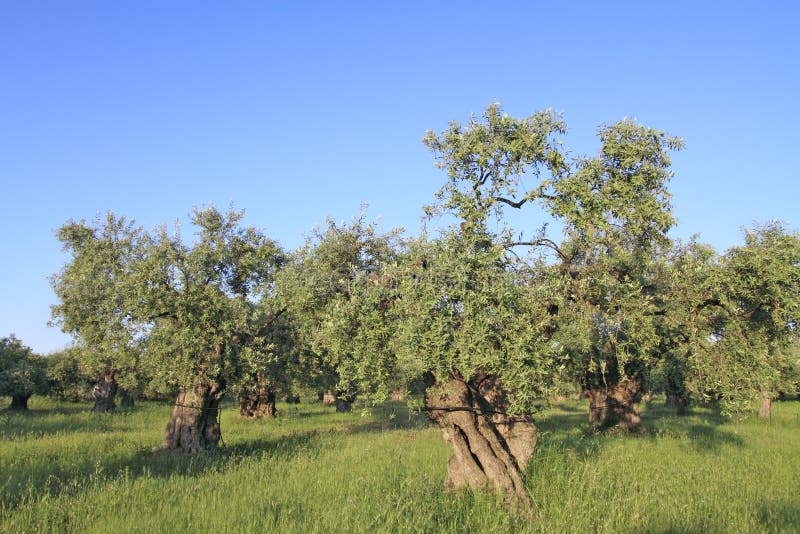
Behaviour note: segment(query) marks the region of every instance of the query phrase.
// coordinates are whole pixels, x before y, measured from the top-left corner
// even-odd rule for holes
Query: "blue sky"
[[[565,142],[574,155],[595,153],[597,126],[628,117],[684,138],[687,149],[675,155],[672,188],[679,238],[698,233],[721,251],[741,240],[740,226],[777,218],[800,226],[800,183],[797,166],[800,119],[800,9],[789,2],[576,2],[564,8],[557,2],[114,2],[5,0],[0,5],[0,179],[4,201],[0,216],[0,337],[12,332],[39,353],[63,348],[70,338],[46,324],[54,297],[47,278],[67,261],[53,232],[68,219],[91,219],[109,209],[147,226],[186,219],[193,206],[234,204],[247,212],[245,223],[263,228],[290,249],[302,243],[303,235],[329,215],[340,221],[351,218],[365,201],[385,228],[403,226],[418,233],[421,204],[429,202],[443,178],[420,141],[426,130],[442,131],[451,119],[462,121],[498,100],[510,115],[525,116],[545,107],[563,111],[570,130]]]

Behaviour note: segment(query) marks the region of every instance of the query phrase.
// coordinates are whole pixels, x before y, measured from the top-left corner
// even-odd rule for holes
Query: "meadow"
[[[280,415],[276,420],[241,420],[234,405],[225,405],[221,420],[224,444],[218,452],[194,456],[151,450],[160,444],[170,405],[143,401],[132,412],[103,415],[90,413],[88,407],[33,397],[29,414],[0,410],[0,532],[304,532],[778,532],[800,532],[800,401],[776,402],[771,420],[723,418],[712,408],[695,408],[689,416],[677,417],[657,398],[643,405],[643,432],[638,435],[587,432],[585,401],[564,401],[547,409],[539,415],[540,442],[525,479],[534,503],[533,513],[510,513],[492,495],[445,492],[442,484],[450,449],[424,417],[396,402],[366,413],[340,414],[321,404],[279,405]]]

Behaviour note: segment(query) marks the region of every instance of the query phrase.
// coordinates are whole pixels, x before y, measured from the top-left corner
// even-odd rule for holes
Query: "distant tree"
[[[665,393],[667,405],[674,407],[679,415],[687,414],[691,395],[700,400],[709,392],[709,386],[698,372],[698,366],[714,348],[713,335],[724,316],[721,297],[719,257],[711,246],[702,244],[693,239],[687,243],[678,242],[662,261],[658,278],[661,289],[658,293],[657,304],[661,313],[655,318],[659,342],[659,357],[651,374],[653,388]]]
[[[273,418],[277,416],[276,399],[280,396],[289,397],[296,382],[296,377],[304,371],[298,363],[296,342],[293,329],[285,314],[285,308],[276,308],[273,314],[274,320],[262,329],[262,335],[242,347],[237,354],[243,374],[236,385],[240,407],[240,416],[247,418]]]
[[[731,248],[721,259],[721,281],[722,311],[712,335],[713,349],[701,363],[699,372],[710,389],[721,395],[723,406],[728,412],[745,411],[756,397],[760,399],[759,416],[770,417],[772,400],[780,389],[793,387],[800,368],[797,349],[800,332],[800,233],[788,231],[778,223],[769,223],[745,232],[745,244]]]
[[[138,383],[143,325],[132,318],[130,309],[131,293],[130,282],[146,241],[146,235],[123,218],[117,218],[109,213],[104,222],[91,227],[83,223],[70,222],[59,229],[58,236],[66,251],[72,254],[73,260],[50,279],[60,303],[52,307],[53,322],[76,338],[76,346],[71,353],[78,358],[82,372],[93,378],[92,396],[95,402],[93,412],[110,412],[116,409],[116,396],[121,383],[126,389],[135,389]]]
[[[128,367],[129,355],[138,357],[137,365],[153,384],[180,389],[165,434],[163,448],[193,452],[217,447],[220,436],[218,416],[220,402],[228,385],[236,382],[243,373],[239,353],[247,347],[260,342],[264,330],[275,318],[275,312],[259,305],[259,298],[270,288],[282,254],[277,244],[255,229],[239,227],[243,212],[220,213],[215,207],[194,210],[192,222],[198,230],[192,246],[184,243],[179,232],[171,234],[163,227],[151,234],[111,214],[94,224],[69,222],[58,231],[59,238],[73,258],[52,280],[61,303],[53,308],[54,320],[93,350],[86,352],[99,362],[108,357],[114,370]]]
[[[570,355],[568,370],[583,387],[590,402],[589,422],[598,426],[620,425],[625,428],[636,428],[640,422],[638,404],[647,385],[649,371],[658,360],[660,343],[657,326],[661,285],[658,280],[658,258],[669,246],[668,231],[674,223],[667,184],[671,176],[669,151],[681,148],[680,140],[627,120],[600,129],[601,148],[598,157],[578,159],[574,169],[554,180],[552,195],[546,197],[552,213],[563,220],[568,238],[559,249],[567,305],[561,307],[561,326],[558,338]]]
[[[92,386],[92,379],[81,370],[79,357],[75,348],[69,348],[46,356],[48,389],[48,394],[64,401],[75,402],[89,398]]]
[[[45,363],[41,357],[34,354],[31,350],[12,334],[10,336],[0,339],[0,396],[11,396],[10,410],[28,410],[28,399],[35,394],[42,394],[46,392],[47,386],[45,367]]]
[[[398,232],[379,233],[374,223],[366,223],[364,213],[350,225],[339,225],[329,219],[324,229],[316,230],[279,275],[275,292],[284,304],[295,335],[298,366],[305,369],[306,379],[319,390],[332,390],[337,411],[349,411],[358,394],[383,401],[388,395],[386,377],[392,372],[394,361],[386,346],[390,336],[386,310],[370,289],[381,282],[380,277],[383,267],[394,261],[398,253]]]

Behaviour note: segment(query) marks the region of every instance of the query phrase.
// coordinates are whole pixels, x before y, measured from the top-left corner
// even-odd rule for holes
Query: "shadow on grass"
[[[148,478],[190,477],[232,469],[251,458],[268,456],[278,459],[286,459],[302,454],[314,456],[330,447],[332,434],[377,433],[401,429],[408,430],[428,428],[430,424],[424,415],[409,409],[404,403],[390,403],[374,410],[367,422],[357,414],[333,414],[331,409],[313,404],[285,406],[286,414],[291,419],[321,418],[321,424],[310,430],[294,429],[284,435],[251,437],[237,433],[230,444],[224,444],[217,450],[193,455],[163,450],[151,451],[142,449],[115,455],[99,455],[88,448],[78,461],[63,465],[45,462],[22,465],[14,468],[7,480],[0,480],[0,510],[8,513],[30,501],[46,496],[52,498],[64,495],[75,495],[95,487],[109,484],[122,477],[129,479]],[[26,415],[14,416],[14,433],[41,436],[62,432],[84,432],[125,431],[120,429],[125,423],[119,414],[90,414],[83,417],[70,417],[48,420],[43,416],[59,413],[70,415],[86,414],[87,410],[80,407],[70,407],[66,409],[33,411]],[[157,410],[168,409],[168,405],[157,404],[148,408]],[[263,421],[254,420],[242,423],[260,425]],[[230,431],[223,430],[223,440]]]
[[[759,523],[765,527],[769,532],[796,532],[800,531],[800,505],[795,502],[771,502],[758,505],[757,510],[757,516]]]
[[[28,469],[17,469],[13,476],[0,487],[0,516],[26,504],[28,500],[46,496],[50,498],[79,494],[99,485],[108,484],[121,477],[134,480],[140,478],[167,478],[175,476],[199,476],[209,472],[220,472],[234,468],[248,458],[267,455],[279,459],[286,459],[301,454],[316,454],[326,445],[319,438],[321,433],[315,430],[298,432],[270,439],[253,439],[222,447],[217,450],[196,454],[190,454],[159,449],[155,452],[140,451],[103,462],[90,458],[72,465],[67,469],[49,466],[44,470],[39,466],[32,466]],[[24,487],[24,491],[14,490],[15,485]]]
[[[24,411],[0,410],[0,418],[4,419],[4,424],[0,426],[0,439],[15,436],[34,435],[38,437],[43,437],[70,432],[101,432],[108,431],[124,423],[126,417],[136,413],[137,409],[129,410],[118,410],[112,413],[93,413],[90,405],[71,405],[54,408],[34,408]]]
[[[540,444],[542,449],[548,449],[551,454],[561,451],[581,459],[587,459],[599,453],[604,446],[614,439],[646,439],[655,440],[667,438],[677,439],[684,442],[693,451],[703,453],[718,453],[725,446],[744,447],[745,443],[743,439],[735,434],[720,428],[728,420],[713,408],[697,408],[685,416],[677,416],[673,407],[665,406],[663,401],[653,401],[643,404],[641,414],[642,422],[641,429],[637,432],[628,432],[616,427],[597,430],[588,425],[588,407],[584,402],[568,401],[553,404],[553,408],[536,418],[540,434]]]

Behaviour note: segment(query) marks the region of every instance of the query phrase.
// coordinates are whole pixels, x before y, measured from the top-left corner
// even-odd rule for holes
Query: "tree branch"
[[[522,200],[516,201],[511,200],[503,197],[495,196],[493,200],[504,203],[514,208],[519,208],[526,203],[530,199],[527,197],[523,198]]]
[[[541,246],[545,246],[555,251],[561,258],[564,262],[568,262],[568,258],[552,240],[546,238],[542,238],[534,241],[525,241],[511,242],[506,244],[505,247],[509,248],[517,246],[529,246],[534,247]]]

